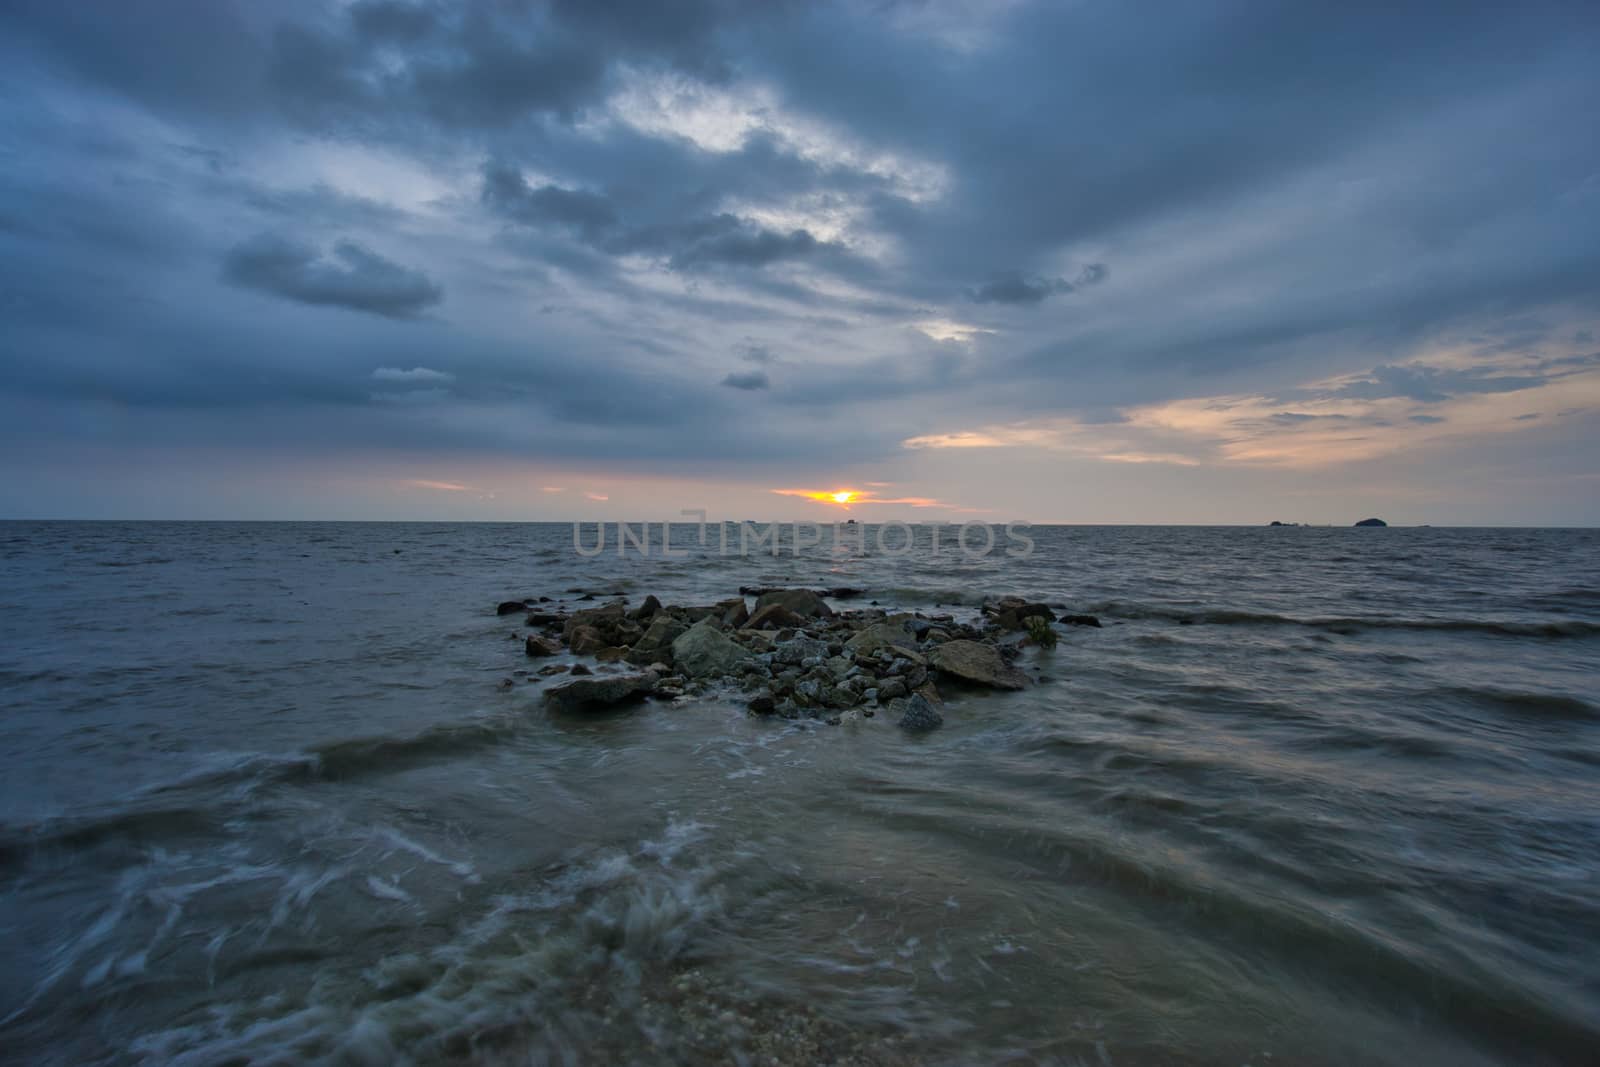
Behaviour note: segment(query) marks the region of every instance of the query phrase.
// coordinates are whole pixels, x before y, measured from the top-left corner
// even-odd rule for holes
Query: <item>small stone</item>
[[[500,616],[521,612],[526,610],[527,606],[526,602],[521,600],[508,600],[497,605],[496,613]]]
[[[573,676],[586,675],[592,675],[593,671],[584,664],[579,663],[572,665],[570,672]]]

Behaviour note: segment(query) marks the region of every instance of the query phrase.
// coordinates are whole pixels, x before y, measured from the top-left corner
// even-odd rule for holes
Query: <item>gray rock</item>
[[[923,662],[922,655],[915,649],[916,641],[901,622],[885,621],[871,624],[851,637],[845,645],[859,657],[875,653],[885,649],[892,649],[895,654],[911,658],[918,663]]]
[[[758,608],[750,616],[746,625],[751,629],[760,630],[777,630],[804,626],[805,619],[782,604],[769,604]]]
[[[630,661],[642,666],[658,659],[670,657],[673,642],[688,629],[683,622],[663,613],[657,613],[642,636],[633,644],[629,657]]]
[[[796,615],[804,618],[831,617],[834,613],[815,592],[807,589],[782,589],[765,592],[757,599],[756,606],[757,611],[771,605],[780,605]]]
[[[819,660],[826,656],[827,648],[824,642],[802,635],[798,635],[792,639],[780,642],[774,650],[776,662],[786,666],[800,666],[803,661],[815,658]]]
[[[546,690],[544,700],[563,710],[579,710],[616,705],[640,697],[656,686],[657,676],[649,671],[633,674],[617,674],[593,676],[572,680]]]
[[[569,634],[569,642],[572,652],[579,655],[592,655],[607,647],[609,643],[604,635],[594,627],[586,625],[581,625],[572,629]]]
[[[628,613],[628,617],[642,623],[646,623],[662,610],[662,606],[658,598],[651,594],[646,597],[639,607]]]
[[[597,608],[581,610],[573,613],[564,624],[562,637],[570,643],[574,631],[581,626],[589,626],[607,638],[625,618],[625,606],[620,600]]]
[[[1000,653],[994,646],[970,640],[953,640],[939,647],[929,656],[932,666],[944,673],[968,682],[1002,689],[1017,690],[1024,688],[1027,683],[1026,677],[1019,671],[1006,664]]]
[[[561,653],[562,648],[559,642],[546,638],[530,635],[525,639],[525,652],[527,656],[536,658],[556,655]]]
[[[892,677],[881,681],[877,691],[880,700],[887,700],[906,696],[909,690],[905,681],[897,677]]]
[[[911,732],[926,732],[937,728],[943,724],[943,717],[928,701],[918,694],[913,694],[905,703],[905,709],[897,724],[901,728]]]
[[[672,654],[677,667],[692,677],[727,674],[737,670],[752,654],[722,633],[714,621],[708,618],[692,626],[672,642]]]

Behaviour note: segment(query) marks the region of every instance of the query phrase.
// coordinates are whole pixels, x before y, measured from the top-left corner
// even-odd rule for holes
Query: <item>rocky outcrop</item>
[[[951,640],[937,647],[929,658],[930,664],[941,672],[965,682],[1002,689],[1017,690],[1024,688],[1027,683],[1026,677],[1018,670],[1008,665],[994,646],[971,640]]]
[[[688,629],[688,625],[668,613],[662,612],[655,615],[648,628],[632,646],[628,656],[629,661],[641,666],[646,666],[657,660],[672,660],[672,643]]]
[[[1388,524],[1382,519],[1373,517],[1360,520],[1353,525],[1359,527],[1386,527]]]
[[[527,610],[528,606],[527,601],[521,600],[512,600],[499,603],[495,612],[499,616],[518,613]]]
[[[592,675],[568,681],[546,690],[543,697],[546,702],[562,710],[579,711],[616,705],[639,698],[650,692],[658,680],[653,672],[646,671],[641,673]]]
[[[735,673],[744,662],[751,658],[751,653],[721,632],[713,620],[708,618],[698,622],[673,641],[671,648],[674,663],[678,669],[695,678]]]
[[[917,652],[917,640],[907,628],[903,620],[894,621],[886,620],[868,625],[851,637],[846,643],[846,647],[859,656],[873,653],[881,649],[888,648],[912,652],[920,663],[923,659]]]

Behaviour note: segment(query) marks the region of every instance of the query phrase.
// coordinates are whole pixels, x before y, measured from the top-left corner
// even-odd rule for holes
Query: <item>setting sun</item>
[[[848,504],[857,495],[856,491],[847,490],[833,492],[832,497],[833,501],[839,504]]]

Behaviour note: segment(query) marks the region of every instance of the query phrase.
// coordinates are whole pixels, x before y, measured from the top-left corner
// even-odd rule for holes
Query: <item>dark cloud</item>
[[[1581,117],[1600,87],[1592,60],[1600,30],[1584,5],[1459,3],[1448,20],[1414,6],[1175,4],[1156,21],[1114,4],[1019,2],[973,16],[959,5],[512,0],[186,1],[141,6],[13,0],[3,14],[0,144],[27,145],[0,168],[0,310],[8,324],[0,401],[166,413],[125,432],[266,441],[299,416],[331,447],[481,448],[499,455],[622,456],[648,436],[651,462],[784,461],[812,439],[853,458],[893,455],[902,436],[1059,415],[1108,420],[1126,406],[1229,393],[1276,397],[1266,427],[1297,425],[1335,377],[1350,402],[1400,398],[1419,404],[1556,383],[1588,369],[1600,304],[1600,151]],[[412,388],[371,371],[441,366],[457,376],[447,389]],[[1416,359],[1447,345],[1469,346],[1483,369],[1429,369]],[[385,320],[420,317],[450,290],[452,319],[398,332]],[[739,393],[777,365],[795,368],[758,406]],[[256,293],[367,315],[286,315]],[[81,422],[114,435],[115,418]],[[725,447],[758,437],[761,451]]]
[[[595,248],[613,255],[647,255],[661,260],[673,270],[690,271],[723,267],[761,268],[789,260],[809,259],[830,252],[835,263],[850,261],[848,250],[835,243],[820,241],[807,230],[798,228],[785,232],[774,231],[727,212],[687,220],[627,224],[608,196],[550,185],[531,187],[518,169],[496,162],[485,167],[482,196],[486,205],[503,218],[523,225],[565,227]]]
[[[337,243],[330,258],[310,246],[272,235],[262,235],[233,247],[224,259],[223,276],[232,283],[305,304],[340,307],[393,318],[410,318],[443,300],[442,290],[422,273],[394,263],[351,241]]]
[[[764,390],[770,388],[770,382],[767,372],[763,370],[758,370],[747,372],[736,372],[728,374],[721,382],[723,386],[739,390],[750,391]]]
[[[1061,277],[1049,278],[1026,278],[1019,271],[1001,275],[969,292],[971,299],[978,304],[993,303],[1024,305],[1037,305],[1056,293],[1068,293],[1103,281],[1110,273],[1104,264],[1094,263],[1085,266],[1073,282]]]

